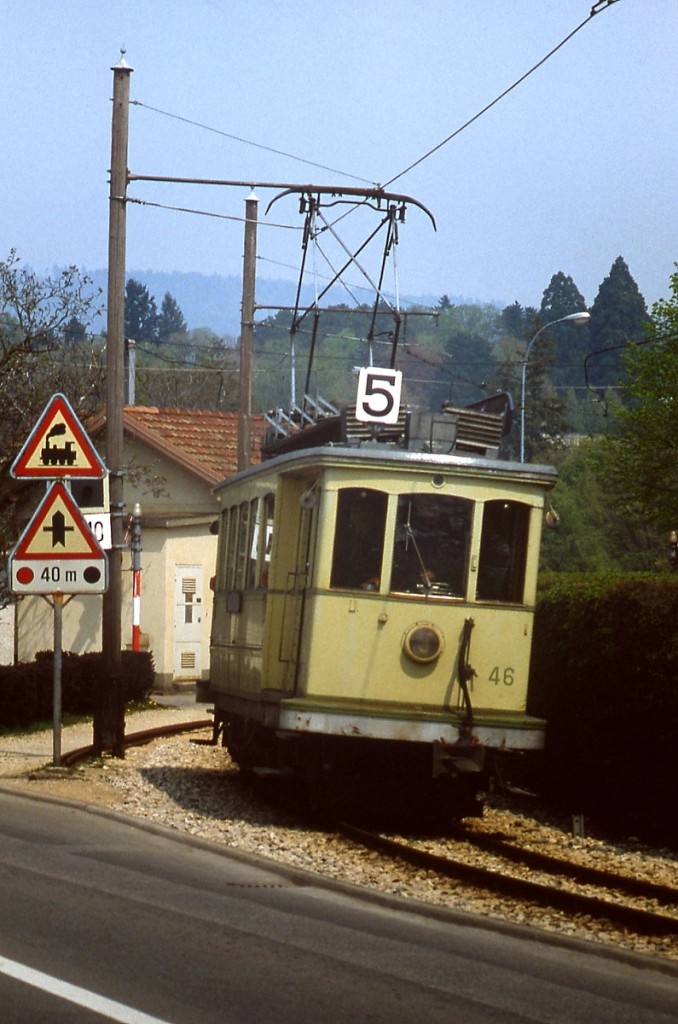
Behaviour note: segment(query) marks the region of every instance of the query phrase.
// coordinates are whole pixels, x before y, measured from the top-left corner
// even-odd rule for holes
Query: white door
[[[202,566],[177,565],[175,569],[174,668],[174,678],[178,680],[189,680],[200,679],[202,670],[201,647],[202,597],[203,571]]]

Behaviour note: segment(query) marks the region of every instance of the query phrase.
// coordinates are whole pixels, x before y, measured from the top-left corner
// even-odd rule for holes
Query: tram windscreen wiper
[[[412,503],[410,500],[408,507],[407,519],[405,525],[406,539],[411,540],[421,571],[421,580],[425,589],[430,589],[431,585],[431,574],[427,569],[423,559],[412,527],[411,520]]]

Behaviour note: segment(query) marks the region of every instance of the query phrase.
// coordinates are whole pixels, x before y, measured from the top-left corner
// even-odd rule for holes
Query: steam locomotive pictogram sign
[[[84,477],[102,479],[106,474],[106,469],[100,457],[79,421],[67,398],[62,394],[56,394],[51,399],[9,471],[15,479],[46,479]]]

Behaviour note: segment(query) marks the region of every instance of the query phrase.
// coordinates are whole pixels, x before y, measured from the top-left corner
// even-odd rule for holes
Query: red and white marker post
[[[131,539],[133,584],[132,591],[132,651],[140,651],[141,630],[140,625],[141,589],[141,506],[136,502],[131,518]]]

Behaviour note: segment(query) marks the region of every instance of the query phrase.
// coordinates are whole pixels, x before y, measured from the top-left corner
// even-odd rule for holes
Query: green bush
[[[672,576],[577,575],[548,577],[541,581],[535,621],[529,702],[529,711],[548,720],[544,770],[544,792],[573,813],[590,813],[628,831],[653,829],[664,834],[675,828],[673,802],[678,782],[678,761],[675,752],[678,724],[678,580]]]
[[[53,712],[53,651],[37,652],[35,662],[0,667],[0,726],[11,728],[24,727],[35,721],[46,721],[51,719]],[[92,715],[97,684],[104,674],[103,657],[102,653],[75,654],[63,651],[61,680],[62,696],[62,712],[71,714]],[[127,702],[142,702],[148,698],[152,690],[155,676],[152,654],[147,652],[122,651],[122,680]]]
[[[34,665],[22,664],[14,667],[0,666],[0,725],[12,728],[17,728],[30,724],[37,716],[39,712],[39,693],[38,676]]]

